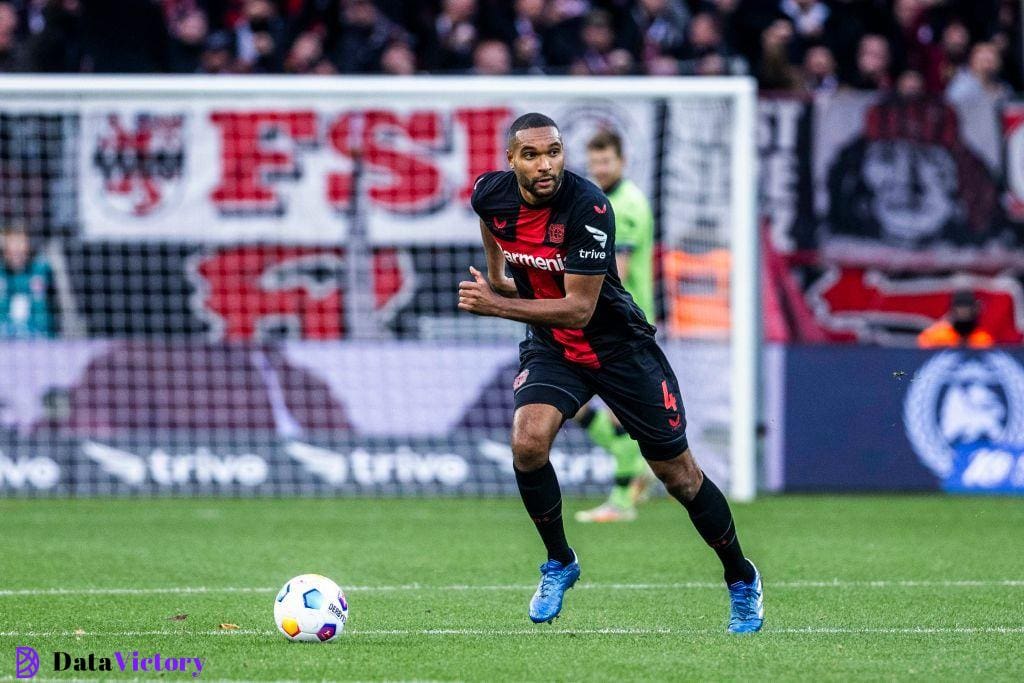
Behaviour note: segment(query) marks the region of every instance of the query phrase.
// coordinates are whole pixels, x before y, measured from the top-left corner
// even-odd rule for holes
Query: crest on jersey
[[[99,190],[105,203],[117,213],[134,217],[152,216],[180,199],[184,189],[183,174],[185,163],[185,114],[156,114],[140,112],[129,118],[113,112],[105,116],[96,134],[91,162],[102,178]]]
[[[1024,368],[1006,353],[998,352],[970,355],[955,351],[946,351],[934,356],[915,374],[904,401],[904,420],[910,442],[919,459],[937,475],[945,479],[953,473],[957,447],[978,442],[1011,443],[1024,441]]]
[[[554,223],[548,226],[548,235],[547,242],[552,245],[557,244],[561,244],[564,240],[565,225],[560,223]]]

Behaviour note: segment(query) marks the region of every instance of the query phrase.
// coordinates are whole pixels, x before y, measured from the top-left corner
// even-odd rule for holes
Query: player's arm
[[[551,327],[577,329],[585,327],[590,320],[596,307],[605,274],[594,275],[566,274],[564,279],[565,297],[555,299],[509,299],[498,296],[480,272],[470,266],[473,281],[460,282],[458,308],[478,315],[499,317],[526,323]]]
[[[481,218],[480,223],[481,236],[485,251],[487,264],[488,282],[494,291],[504,297],[516,298],[518,293],[513,279],[507,276],[505,270],[505,260],[501,250]]]

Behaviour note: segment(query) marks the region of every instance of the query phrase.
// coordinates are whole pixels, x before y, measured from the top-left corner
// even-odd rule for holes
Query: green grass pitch
[[[707,680],[1024,680],[1024,504],[1018,499],[923,497],[778,497],[734,507],[743,545],[765,575],[766,625],[761,634],[737,638],[726,634],[727,598],[714,554],[702,544],[681,508],[664,498],[647,504],[634,524],[589,527],[567,521],[569,537],[581,557],[582,578],[554,625],[532,625],[525,611],[543,559],[540,543],[518,500],[441,499],[93,500],[2,500],[0,513],[0,679],[15,677],[14,646],[31,645],[42,655],[41,677],[99,678],[101,673],[52,671],[53,651],[110,657],[116,651],[206,658],[201,680],[246,679],[561,681]],[[343,637],[333,644],[292,644],[277,634],[272,621],[272,599],[285,580],[303,572],[324,573],[347,589],[351,615]],[[567,500],[567,515],[593,501]],[[219,631],[221,623],[237,624],[239,631]],[[106,680],[133,678],[117,671]],[[191,678],[168,672],[164,680]]]

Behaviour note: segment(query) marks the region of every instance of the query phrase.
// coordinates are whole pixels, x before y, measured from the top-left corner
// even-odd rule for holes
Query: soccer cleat
[[[650,469],[645,468],[645,471],[632,479],[629,486],[629,490],[630,496],[635,506],[649,501],[651,499],[653,486],[658,483],[658,479]]]
[[[755,577],[750,584],[740,581],[736,582],[728,586],[730,597],[731,608],[728,632],[735,634],[758,632],[762,627],[764,618],[763,591],[761,575],[754,566]]]
[[[556,560],[549,560],[539,567],[542,575],[537,589],[530,602],[529,613],[530,619],[535,623],[552,622],[560,613],[565,591],[573,587],[580,575],[580,566],[574,550],[574,558],[572,563],[564,566]]]
[[[622,507],[609,501],[589,510],[577,511],[574,516],[575,520],[582,523],[600,523],[623,522],[634,521],[637,517],[637,513],[634,507]]]

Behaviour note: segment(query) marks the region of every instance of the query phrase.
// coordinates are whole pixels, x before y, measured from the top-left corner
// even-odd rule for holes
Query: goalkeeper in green
[[[623,285],[652,324],[655,320],[653,262],[654,222],[650,204],[637,185],[623,176],[624,162],[621,137],[612,131],[601,131],[589,140],[587,147],[588,173],[611,201],[616,221],[616,266]],[[574,518],[580,522],[606,522],[631,521],[636,518],[636,503],[643,498],[653,478],[636,442],[627,434],[611,411],[606,408],[595,409],[588,404],[576,415],[575,420],[586,429],[592,441],[609,452],[615,459],[615,482],[609,500],[595,508],[577,512]]]

